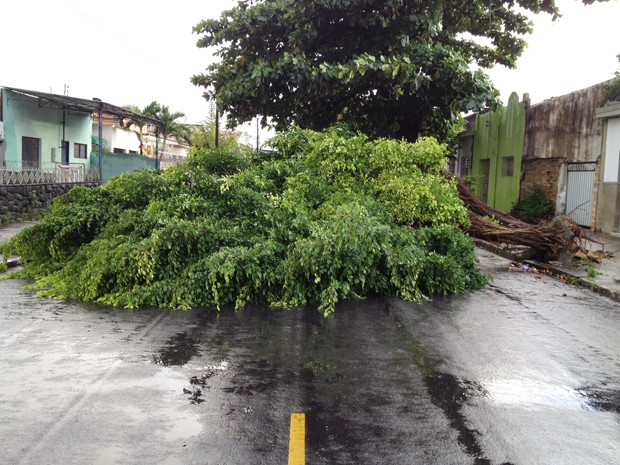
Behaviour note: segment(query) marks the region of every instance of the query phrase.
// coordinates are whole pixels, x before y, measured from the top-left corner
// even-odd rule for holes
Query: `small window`
[[[453,156],[449,158],[448,163],[448,172],[454,174],[456,173],[456,167],[457,157],[455,156]]]
[[[128,150],[128,153],[131,154],[138,154],[138,151],[132,150]]]
[[[508,157],[503,157],[502,160],[502,176],[510,177],[513,176],[514,172],[514,158],[515,157],[512,156]]]
[[[125,149],[119,148],[114,148],[113,151],[113,153],[122,154],[126,153]]]
[[[39,166],[41,139],[37,138],[27,137],[22,137],[22,168],[38,168]]]
[[[86,159],[87,157],[87,144],[75,143],[74,146],[74,158],[82,159]]]

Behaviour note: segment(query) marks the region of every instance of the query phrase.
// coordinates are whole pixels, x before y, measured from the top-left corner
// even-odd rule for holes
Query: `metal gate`
[[[566,206],[565,213],[580,226],[590,227],[591,223],[592,207],[593,202],[596,162],[586,162],[584,163],[568,163],[567,189]]]

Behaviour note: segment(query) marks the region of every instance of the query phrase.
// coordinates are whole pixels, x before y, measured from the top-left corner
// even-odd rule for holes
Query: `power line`
[[[119,39],[119,37],[123,37],[123,34],[115,30],[103,25],[85,12],[76,6],[71,3],[67,0],[62,1],[97,26],[124,47],[142,58],[156,68],[158,65],[140,51],[136,49],[126,42]]]

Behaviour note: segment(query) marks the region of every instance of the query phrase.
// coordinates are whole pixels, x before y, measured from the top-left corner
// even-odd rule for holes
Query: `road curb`
[[[515,262],[526,264],[535,268],[548,271],[551,275],[560,279],[564,277],[563,282],[584,288],[615,301],[620,303],[620,292],[615,291],[601,286],[585,277],[570,273],[565,270],[555,267],[548,263],[539,262],[525,257],[520,248],[516,254],[510,247],[505,247],[479,239],[473,238],[474,243],[479,247],[497,255]],[[526,257],[529,252],[525,252]]]
[[[585,277],[575,275],[546,263],[543,263],[531,260],[525,260],[524,263],[539,269],[547,270],[555,276],[560,277],[564,276],[564,277],[568,278],[564,281],[590,290],[598,294],[606,297],[618,302],[620,302],[620,293],[601,286]]]

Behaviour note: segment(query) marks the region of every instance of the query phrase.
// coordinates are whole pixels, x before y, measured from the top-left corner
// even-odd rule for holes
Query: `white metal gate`
[[[590,227],[591,223],[592,208],[594,191],[595,172],[596,162],[586,162],[584,163],[568,163],[567,189],[566,206],[565,213],[574,221],[579,225]]]

